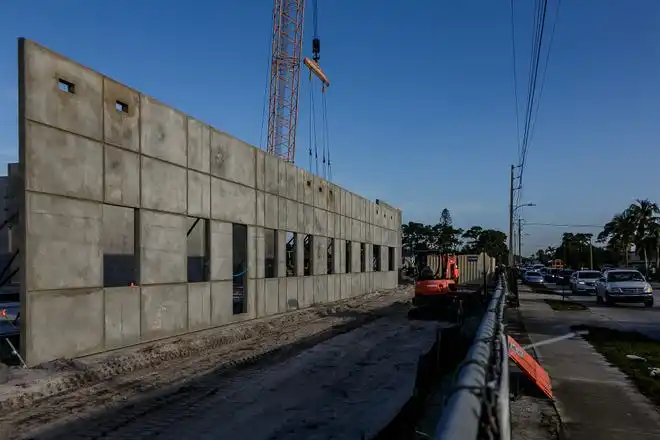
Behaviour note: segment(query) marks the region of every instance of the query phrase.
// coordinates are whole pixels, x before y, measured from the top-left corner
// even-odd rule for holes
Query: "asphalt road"
[[[656,283],[651,283],[654,289],[655,303],[652,308],[645,308],[643,304],[617,304],[613,306],[609,306],[602,304],[597,304],[595,294],[591,294],[571,295],[568,286],[559,286],[550,283],[546,283],[547,287],[553,290],[560,295],[563,293],[575,301],[589,307],[597,319],[595,320],[613,324],[618,328],[626,330],[637,331],[655,339],[660,340],[660,284]]]

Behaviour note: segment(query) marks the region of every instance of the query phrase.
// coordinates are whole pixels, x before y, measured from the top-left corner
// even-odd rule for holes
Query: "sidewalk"
[[[632,436],[637,440],[660,440],[660,412],[629,383],[625,375],[613,367],[582,338],[574,338],[536,348],[539,361],[550,375],[556,402],[568,440],[629,440]],[[557,296],[533,293],[526,287],[520,285],[520,311],[530,339],[535,342],[569,333],[571,325],[591,321],[590,312],[555,312],[543,300]]]

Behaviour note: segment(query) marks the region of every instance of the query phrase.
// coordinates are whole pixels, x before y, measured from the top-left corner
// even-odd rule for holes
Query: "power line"
[[[523,222],[523,226],[541,226],[558,227],[581,228],[604,228],[606,225],[596,224],[565,224],[547,223],[527,222]]]
[[[516,140],[518,147],[518,153],[520,156],[521,149],[519,111],[518,85],[517,76],[516,46],[515,41],[515,21],[514,4],[514,0],[510,0],[511,18],[511,26],[512,48],[513,77],[514,87],[515,110],[516,124]]]
[[[526,104],[524,114],[524,121],[521,138],[518,108],[516,58],[514,1],[510,0],[512,32],[512,43],[514,70],[514,93],[516,101],[516,120],[518,136],[518,164],[519,168],[518,183],[518,190],[515,198],[516,204],[519,204],[522,196],[523,181],[528,149],[533,137],[535,125],[538,115],[545,82],[560,8],[561,0],[556,0],[552,26],[548,34],[546,27],[548,12],[548,0],[537,0],[534,9],[534,22],[530,57]],[[545,56],[541,57],[544,46],[544,41],[548,41]],[[544,58],[543,64],[540,59]]]

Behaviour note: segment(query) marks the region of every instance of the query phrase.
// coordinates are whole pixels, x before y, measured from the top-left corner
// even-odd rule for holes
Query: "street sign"
[[[470,263],[474,263],[478,261],[478,256],[470,255],[468,256],[467,257],[467,262]]]

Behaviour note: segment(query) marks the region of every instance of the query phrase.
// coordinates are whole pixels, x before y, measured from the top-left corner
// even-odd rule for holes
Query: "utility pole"
[[[589,240],[590,248],[590,269],[593,270],[593,248],[592,239],[590,236]]]
[[[522,221],[520,217],[518,220],[518,254],[521,258],[521,262],[522,260],[522,248],[521,244],[522,230]]]
[[[509,266],[513,268],[514,263],[513,256],[514,252],[513,245],[513,235],[514,221],[513,217],[514,211],[514,172],[515,168],[514,165],[511,165],[510,176],[510,192],[509,215],[509,236],[508,234],[509,242]]]

